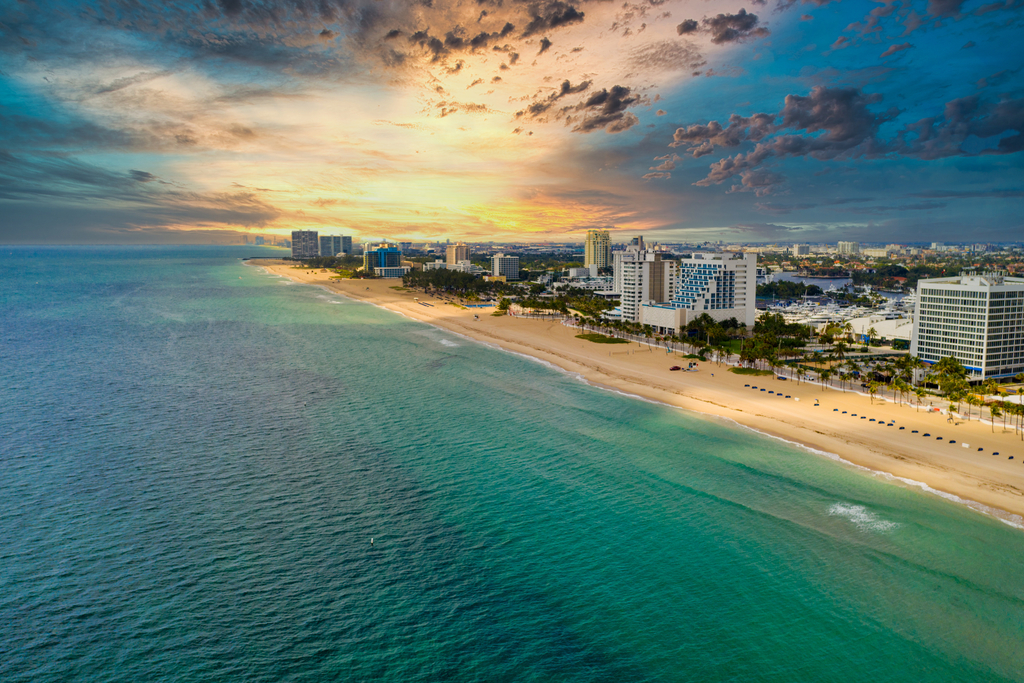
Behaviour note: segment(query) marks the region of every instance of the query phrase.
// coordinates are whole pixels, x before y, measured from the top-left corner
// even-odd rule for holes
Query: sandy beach
[[[333,273],[294,268],[291,262],[260,260],[248,263],[299,282],[323,286],[351,298],[376,304],[407,316],[501,348],[538,358],[580,375],[592,383],[692,411],[727,418],[758,431],[807,446],[878,473],[926,485],[938,495],[954,496],[972,507],[1024,528],[1024,444],[1012,429],[973,420],[950,424],[945,415],[852,392],[766,377],[744,376],[730,373],[726,364],[701,363],[699,372],[671,372],[669,367],[688,363],[679,355],[636,343],[617,345],[597,344],[577,338],[579,331],[555,321],[490,315],[494,309],[464,309],[416,291],[397,291],[400,280],[332,280]],[[895,427],[878,423],[895,420]],[[416,298],[434,305],[424,306]]]

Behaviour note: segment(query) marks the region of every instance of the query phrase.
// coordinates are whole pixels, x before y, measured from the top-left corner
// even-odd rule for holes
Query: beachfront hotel
[[[966,272],[954,277],[919,280],[910,353],[930,365],[945,357],[953,356],[967,369],[971,380],[1011,377],[1024,371],[1024,278],[1007,276],[1000,272]]]
[[[320,255],[320,250],[317,231],[293,230],[291,233],[292,236],[291,243],[292,259],[305,259],[314,258]]]
[[[519,256],[510,256],[500,253],[492,256],[492,271],[491,275],[495,277],[504,277],[506,281],[514,281],[519,280]]]
[[[600,269],[608,267],[612,265],[610,232],[607,230],[588,230],[585,243],[584,266],[588,267],[593,265]]]
[[[459,242],[453,245],[448,245],[446,249],[446,264],[454,266],[461,262],[470,260],[470,251],[468,245],[462,242]]]
[[[628,244],[625,251],[614,252],[614,268],[613,291],[620,295],[620,306],[622,319],[634,322],[641,322],[641,306],[646,302],[667,301],[674,293],[676,262],[663,260],[661,252],[647,249],[642,237],[636,237]]]
[[[402,266],[402,252],[395,244],[383,243],[374,247],[370,247],[364,250],[364,270],[373,272],[377,276],[383,278],[396,278],[401,277],[408,273],[410,269],[408,266]]]
[[[652,326],[662,332],[675,332],[685,327],[688,322],[704,314],[720,321],[736,318],[739,323],[752,328],[756,318],[756,254],[735,252],[716,253],[695,252],[689,257],[680,259],[678,272],[671,300],[663,303],[646,303],[641,306],[641,322]]]

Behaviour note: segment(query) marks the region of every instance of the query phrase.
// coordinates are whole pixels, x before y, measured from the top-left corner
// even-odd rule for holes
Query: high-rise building
[[[584,264],[586,266],[595,265],[599,268],[605,268],[612,265],[610,232],[607,230],[588,230],[585,243]]]
[[[402,253],[396,244],[382,243],[376,246],[370,245],[365,245],[363,254],[364,264],[364,270],[371,271],[379,277],[388,278],[401,277],[409,271],[409,266],[402,266]]]
[[[319,237],[319,254],[323,257],[336,257],[342,250],[342,236],[331,236],[323,235]]]
[[[492,256],[492,276],[504,276],[507,281],[512,281],[519,280],[519,256],[510,256],[500,253]]]
[[[645,303],[668,301],[674,290],[676,267],[675,262],[664,260],[662,252],[647,250],[642,237],[636,237],[628,244],[625,251],[614,252],[613,290],[620,295],[622,319],[638,323],[641,318],[641,306]]]
[[[860,250],[860,246],[858,242],[846,241],[839,241],[837,244],[837,250],[839,254],[857,254]]]
[[[681,259],[673,296],[668,303],[652,307],[643,306],[642,317],[646,323],[648,318],[655,322],[647,323],[667,329],[684,327],[690,321],[706,313],[715,320],[721,321],[733,318],[750,328],[754,325],[756,317],[756,281],[757,255],[733,252],[721,253],[696,252],[689,257]],[[675,309],[676,317],[672,318],[666,309]]]
[[[265,243],[265,238],[262,236],[256,236],[255,239],[255,245],[260,246],[264,245]]]
[[[291,242],[292,258],[297,259],[307,259],[319,256],[319,252],[318,231],[313,231],[296,230],[291,232],[292,236]]]
[[[352,236],[341,236],[341,241],[342,241],[340,253],[341,253],[347,256],[352,255],[353,251],[352,244]]]
[[[971,381],[1013,376],[1024,371],[1024,278],[1007,276],[998,272],[966,272],[954,277],[919,280],[910,352],[929,365],[949,356],[955,357],[969,372]]]
[[[446,262],[450,265],[455,265],[462,261],[466,261],[470,260],[470,256],[469,247],[461,241],[456,244],[447,246],[446,251]]]
[[[797,256],[806,255],[810,254],[810,245],[800,245],[798,244],[793,246],[793,254]]]

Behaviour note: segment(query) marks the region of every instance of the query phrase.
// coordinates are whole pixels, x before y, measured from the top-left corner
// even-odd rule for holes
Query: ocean
[[[0,274],[0,681],[81,681],[1024,681],[1024,531],[967,508],[716,418],[692,414],[592,387],[577,377],[318,288],[293,284],[240,260],[279,252],[253,247],[4,247]]]

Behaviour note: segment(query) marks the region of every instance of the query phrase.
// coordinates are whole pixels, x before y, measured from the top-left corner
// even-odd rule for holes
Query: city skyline
[[[940,0],[862,4],[815,0],[609,3],[548,1],[520,3],[332,3],[223,1],[165,6],[146,2],[68,3],[42,0],[0,9],[1,52],[0,243],[231,242],[243,234],[285,237],[298,228],[371,239],[582,242],[588,229],[610,229],[614,243],[641,232],[652,241],[825,242],[999,242],[1019,235],[1024,114],[1023,79],[1010,48],[1021,27],[1020,5]]]

